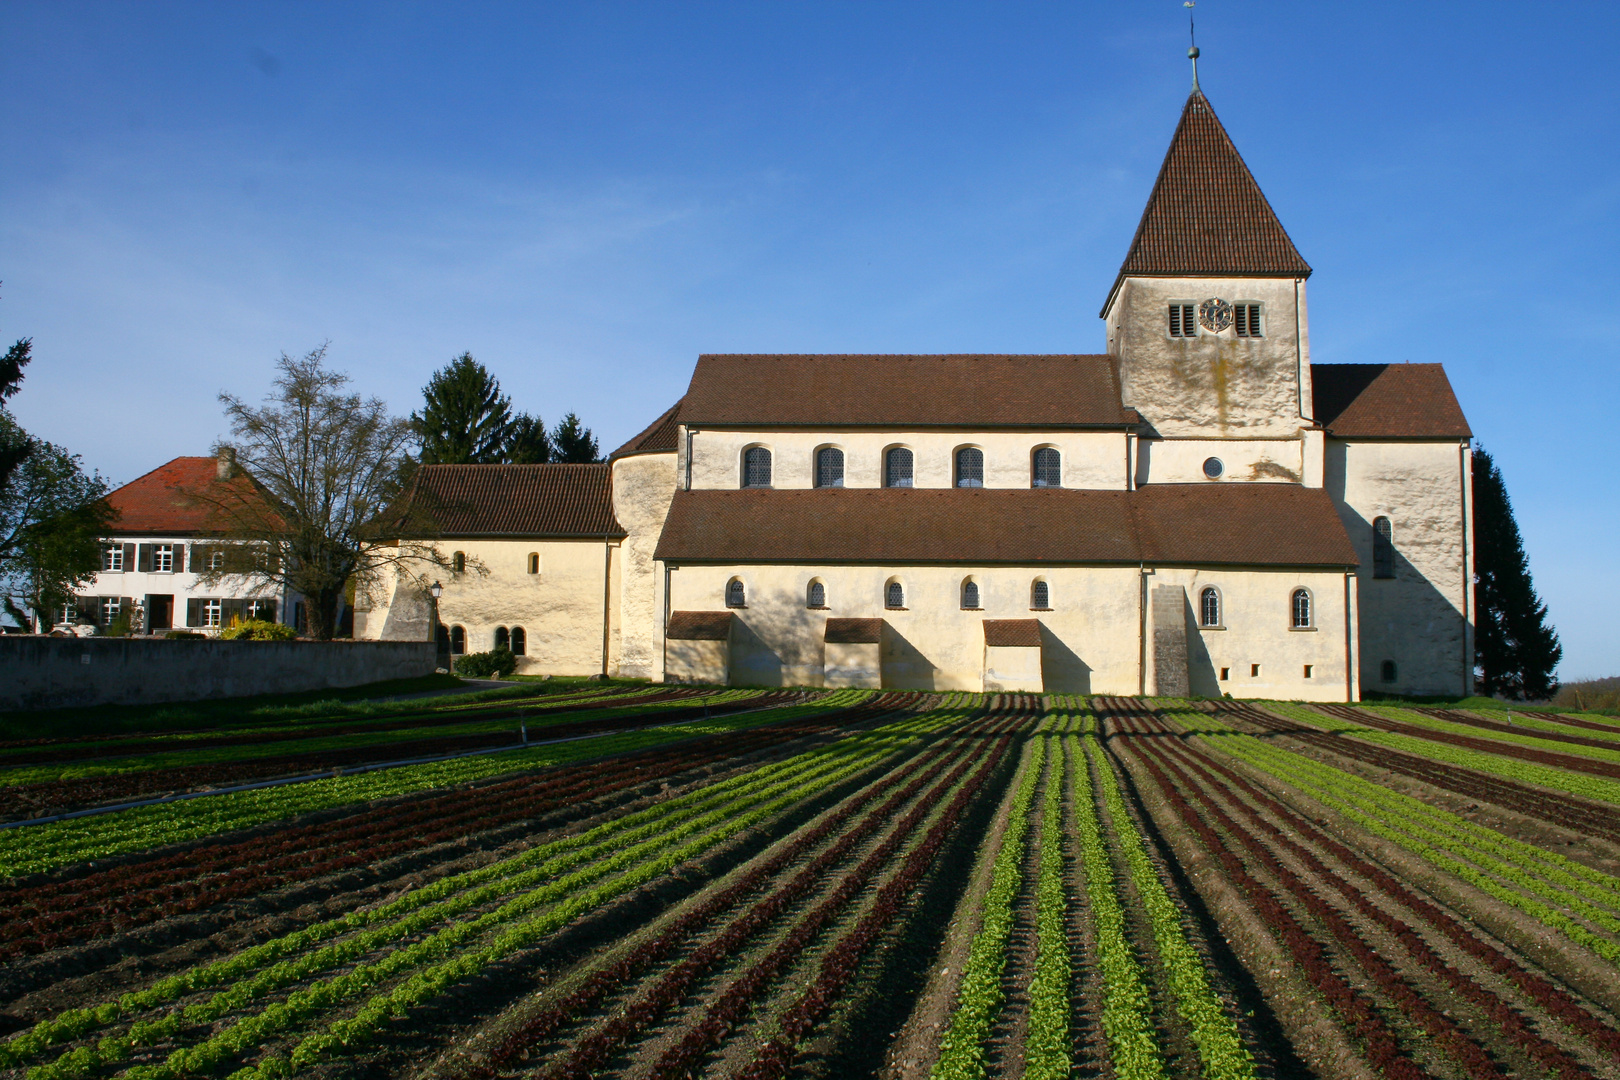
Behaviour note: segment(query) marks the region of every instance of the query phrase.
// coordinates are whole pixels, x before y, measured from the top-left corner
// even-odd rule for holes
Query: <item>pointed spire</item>
[[[1311,273],[1201,91],[1195,88],[1189,97],[1116,284],[1128,276],[1305,277]]]

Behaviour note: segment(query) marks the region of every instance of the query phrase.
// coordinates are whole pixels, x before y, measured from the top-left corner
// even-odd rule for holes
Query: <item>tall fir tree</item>
[[[1484,692],[1493,696],[1536,700],[1549,698],[1557,686],[1553,674],[1563,651],[1554,628],[1547,623],[1547,608],[1535,591],[1527,559],[1502,475],[1489,453],[1481,446],[1473,454],[1473,483],[1476,585],[1476,661],[1483,674]]]
[[[585,464],[598,462],[600,458],[598,443],[590,429],[583,426],[576,414],[569,412],[556,426],[551,433],[552,453],[551,460],[556,462]]]
[[[498,381],[466,351],[437,372],[423,390],[424,406],[420,413],[412,413],[411,421],[421,445],[420,461],[425,464],[490,464],[504,461],[512,423],[510,398],[502,393]]]
[[[553,460],[553,449],[550,436],[541,418],[520,412],[512,421],[502,459],[509,464],[543,464]]]

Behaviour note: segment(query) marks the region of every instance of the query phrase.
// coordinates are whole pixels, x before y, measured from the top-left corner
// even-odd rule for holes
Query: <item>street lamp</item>
[[[437,659],[439,650],[446,647],[441,643],[441,634],[443,630],[439,615],[438,602],[443,592],[443,588],[440,582],[435,580],[428,590],[433,602],[432,606],[430,635],[435,644],[435,654]]]
[[[439,581],[435,581],[430,587],[429,591],[436,603],[441,597],[443,592],[443,588]]]

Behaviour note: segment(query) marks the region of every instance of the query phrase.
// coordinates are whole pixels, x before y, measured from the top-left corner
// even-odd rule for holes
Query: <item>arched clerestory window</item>
[[[816,486],[820,488],[844,487],[844,452],[836,447],[824,447],[816,453]]]
[[[1031,585],[1031,598],[1030,607],[1034,610],[1051,610],[1051,597],[1049,583],[1044,579],[1036,579]]]
[[[1221,599],[1219,591],[1213,586],[1207,586],[1200,592],[1200,625],[1207,627],[1216,627],[1221,626]]]
[[[510,651],[516,655],[524,655],[526,651],[526,630],[520,626],[510,628]]]
[[[807,592],[807,607],[811,609],[822,609],[827,607],[825,584],[816,579],[809,584]]]
[[[1032,464],[1032,488],[1062,487],[1061,452],[1054,447],[1041,447],[1034,452]]]
[[[891,581],[886,585],[885,596],[886,607],[892,609],[901,609],[905,607],[904,587],[900,581]]]
[[[458,574],[465,572],[466,564],[466,554],[460,550],[453,553],[451,561],[452,572]]]
[[[912,451],[905,447],[895,447],[888,450],[885,456],[885,486],[891,488],[908,488],[913,486],[914,472],[914,456]]]
[[[540,556],[538,552],[531,552],[528,556],[528,574],[537,576],[540,572]]]
[[[974,447],[965,447],[957,450],[955,464],[955,487],[984,487],[984,455],[981,449]]]
[[[977,610],[981,608],[980,588],[977,582],[972,579],[968,579],[963,582],[961,592],[961,608],[965,610]]]
[[[772,485],[772,460],[771,451],[764,447],[751,447],[744,452],[743,486],[750,488],[766,488]]]
[[[1310,628],[1313,624],[1312,598],[1310,592],[1302,587],[1294,590],[1291,596],[1291,624],[1293,628],[1300,629]]]
[[[1395,579],[1395,553],[1393,545],[1392,526],[1389,518],[1381,516],[1374,519],[1373,529],[1374,578],[1383,579]]]
[[[727,585],[725,595],[726,606],[740,608],[746,606],[746,596],[744,583],[738,578],[732,578]]]

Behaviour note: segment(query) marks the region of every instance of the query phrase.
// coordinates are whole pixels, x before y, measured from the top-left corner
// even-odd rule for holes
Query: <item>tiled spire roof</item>
[[[1312,272],[1303,260],[1202,92],[1195,89],[1188,99],[1119,276],[1230,276],[1306,277]]]

